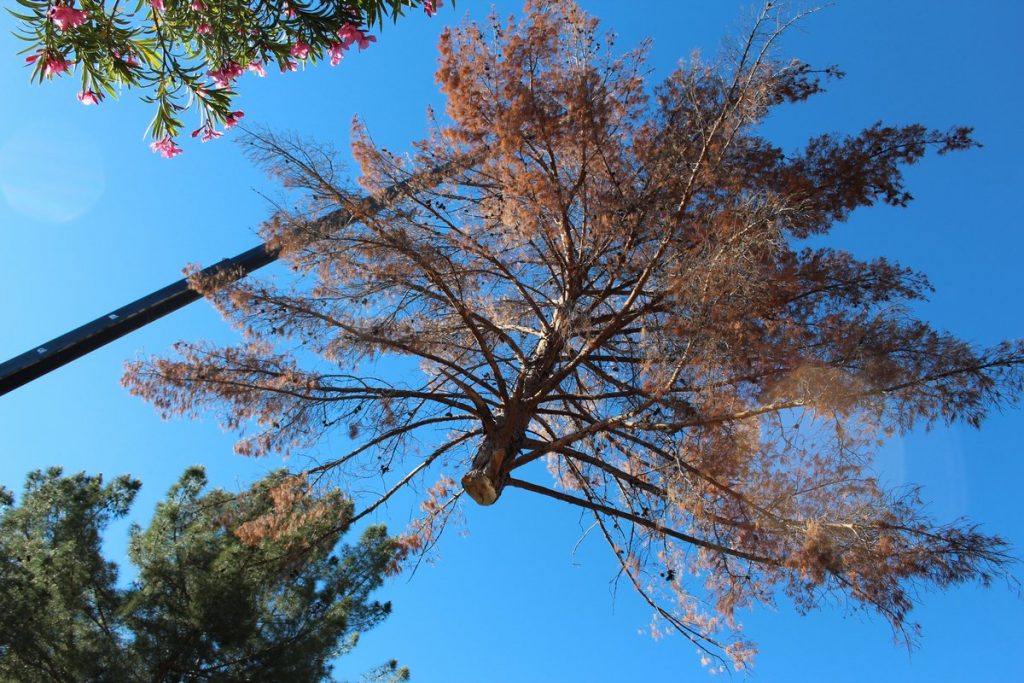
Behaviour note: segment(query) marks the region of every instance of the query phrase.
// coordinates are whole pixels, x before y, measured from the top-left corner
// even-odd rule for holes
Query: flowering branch
[[[22,51],[34,81],[42,82],[64,74],[77,73],[83,85],[76,98],[85,105],[98,105],[108,96],[116,97],[121,89],[143,89],[142,99],[157,106],[148,132],[154,140],[150,148],[168,159],[183,152],[174,140],[183,130],[182,112],[195,108],[200,124],[190,135],[205,142],[223,135],[218,125],[230,130],[245,114],[232,106],[239,78],[248,72],[265,77],[267,65],[277,64],[282,73],[297,70],[299,64],[327,60],[335,67],[354,44],[362,51],[377,39],[368,32],[374,24],[382,26],[386,17],[397,21],[408,9],[421,7],[431,17],[442,4],[441,0],[151,0],[138,2],[134,9],[101,0],[19,0],[20,8],[10,11],[21,23],[16,36],[30,44]]]

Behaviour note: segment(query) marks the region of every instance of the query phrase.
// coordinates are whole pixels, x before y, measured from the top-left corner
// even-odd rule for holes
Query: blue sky
[[[1018,272],[1024,238],[1019,208],[1024,138],[1020,132],[1024,53],[1018,46],[1024,4],[992,1],[975,11],[963,2],[842,0],[801,23],[784,41],[780,53],[821,65],[838,64],[849,76],[806,105],[779,110],[766,125],[772,138],[791,147],[822,131],[852,132],[876,122],[974,125],[983,149],[926,160],[907,175],[916,200],[909,208],[863,210],[828,239],[864,257],[885,254],[929,274],[938,291],[920,313],[938,326],[982,344],[1024,336]],[[259,193],[275,191],[228,140],[187,146],[185,155],[169,161],[152,156],[143,137],[150,111],[132,95],[88,109],[77,103],[72,79],[30,86],[6,15],[0,18],[0,283],[0,356],[3,360],[176,279],[186,262],[210,263],[256,244],[254,230],[268,210]],[[394,601],[394,615],[339,664],[338,674],[349,677],[391,656],[410,666],[416,682],[705,680],[691,646],[674,637],[655,642],[645,635],[650,612],[624,585],[615,592],[613,560],[595,538],[572,550],[585,525],[575,511],[512,490],[493,508],[466,507],[467,534],[448,533],[437,562],[390,582],[379,597]],[[18,490],[27,470],[56,464],[111,476],[129,471],[145,484],[135,509],[141,520],[188,464],[204,463],[216,485],[238,489],[281,462],[246,460],[231,453],[232,438],[211,421],[165,421],[118,386],[122,361],[142,353],[163,353],[176,339],[231,338],[216,314],[200,302],[0,399],[0,483]],[[905,681],[1024,680],[1017,654],[1024,645],[1024,601],[1001,585],[985,592],[969,585],[946,593],[925,593],[914,616],[925,627],[921,647],[911,654],[893,644],[887,625],[877,619],[830,607],[799,617],[788,604],[746,615],[746,631],[762,647],[751,681]],[[370,51],[350,55],[336,70],[323,65],[302,73],[244,79],[240,102],[248,121],[336,142],[344,147],[353,115],[362,115],[378,143],[399,151],[424,132],[424,108],[443,104],[433,82],[436,38],[444,24],[487,13],[490,4],[463,1],[431,20],[418,16],[385,30]],[[1020,513],[1023,412],[1014,410],[992,416],[980,432],[961,426],[908,435],[887,445],[877,466],[893,484],[921,483],[932,512],[942,520],[964,515],[1024,549],[1024,517]],[[653,77],[660,78],[695,47],[712,56],[724,35],[735,34],[750,11],[738,2],[617,2],[593,0],[583,6],[617,31],[622,49],[651,36]],[[394,503],[380,518],[399,530],[414,508],[411,498]],[[111,553],[123,550],[123,524],[112,532]],[[518,2],[499,2],[502,14],[518,11]]]

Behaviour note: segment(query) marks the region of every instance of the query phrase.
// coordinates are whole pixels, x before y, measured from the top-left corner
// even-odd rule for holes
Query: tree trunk
[[[533,395],[549,375],[556,364],[564,345],[564,336],[558,331],[539,340],[516,384],[511,405],[507,405],[505,413],[486,434],[468,472],[463,477],[461,481],[464,490],[480,505],[491,505],[499,498],[509,475],[509,467],[519,450],[532,416]],[[553,327],[560,328],[564,319],[563,314],[556,314]]]
[[[481,505],[492,505],[500,496],[507,474],[502,472],[502,466],[509,457],[507,446],[501,444],[498,437],[488,435],[484,439],[473,461],[471,469],[463,476],[461,481],[463,488],[475,502]]]

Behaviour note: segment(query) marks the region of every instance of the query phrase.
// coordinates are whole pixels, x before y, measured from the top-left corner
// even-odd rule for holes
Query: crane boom
[[[184,278],[0,364],[0,396],[5,394],[35,379],[199,299],[203,296],[189,287],[188,280]],[[419,184],[436,185],[458,169],[467,167],[484,157],[485,151],[476,151],[422,172],[414,173],[388,187],[378,195],[353,198],[349,207],[335,210],[313,221],[325,235],[354,223],[359,215],[375,215],[412,190]],[[276,248],[261,244],[231,258],[227,258],[201,271],[202,276],[229,273],[234,281],[278,259],[280,253]]]
[[[202,295],[190,288],[187,279],[183,278],[0,364],[0,395],[5,394],[35,379],[199,299]],[[229,272],[237,275],[237,279],[276,260],[279,253],[262,244],[231,258],[227,258],[201,271],[204,276]]]

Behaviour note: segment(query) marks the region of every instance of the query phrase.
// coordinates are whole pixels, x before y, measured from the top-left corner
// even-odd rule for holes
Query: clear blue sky
[[[1024,3],[988,2],[840,0],[791,32],[781,52],[821,65],[838,64],[849,76],[809,104],[780,111],[767,124],[773,138],[791,146],[822,131],[853,132],[874,122],[974,125],[985,148],[925,161],[908,175],[916,201],[907,209],[864,210],[829,239],[864,256],[885,254],[929,274],[938,290],[921,313],[941,327],[981,344],[1024,336],[1019,270],[1024,238],[1019,208],[1024,140],[1021,133]],[[6,15],[0,18],[0,351],[3,360],[172,281],[186,262],[210,263],[256,244],[253,231],[267,210],[257,191],[274,191],[229,141],[187,146],[185,155],[167,162],[151,154],[142,138],[150,111],[133,96],[87,109],[75,101],[73,80],[31,87]],[[409,665],[418,683],[488,681],[704,681],[692,647],[675,637],[655,642],[644,635],[650,612],[625,586],[614,592],[612,559],[596,538],[571,553],[582,527],[576,512],[512,491],[494,508],[466,507],[467,535],[448,533],[438,562],[389,583],[379,596],[395,603],[394,615],[339,664],[338,674],[350,676],[392,656]],[[230,338],[216,314],[200,302],[0,399],[0,483],[17,490],[28,470],[52,465],[113,475],[129,471],[145,483],[135,509],[140,520],[188,464],[204,463],[218,486],[240,488],[280,461],[247,461],[231,453],[232,438],[211,422],[162,422],[151,408],[119,388],[121,362],[142,353],[162,353],[177,339]],[[1000,585],[986,591],[971,587],[924,595],[914,615],[925,629],[921,647],[911,655],[893,644],[887,625],[875,618],[828,607],[801,618],[787,603],[747,615],[746,630],[762,647],[752,681],[1024,681],[1019,653],[1024,645],[1024,601]],[[332,70],[326,65],[301,73],[244,79],[240,104],[251,121],[344,144],[353,114],[363,116],[378,142],[397,151],[424,132],[424,107],[442,103],[433,83],[435,39],[444,24],[487,13],[488,3],[464,0],[430,20],[420,16],[385,30],[376,45]],[[899,438],[886,448],[878,465],[890,482],[923,484],[934,515],[946,520],[965,515],[1024,549],[1022,412],[1018,410],[992,417],[980,432],[961,426]],[[749,12],[738,2],[593,2],[583,6],[619,32],[623,49],[650,35],[655,78],[696,47],[711,55]],[[391,506],[381,518],[397,530],[407,521],[413,504],[407,499]],[[124,524],[113,531],[112,554],[123,551]],[[499,2],[501,13],[518,11],[518,2]]]

